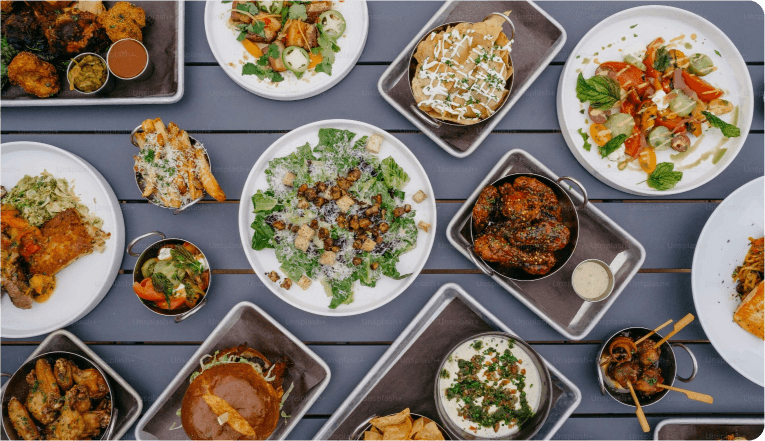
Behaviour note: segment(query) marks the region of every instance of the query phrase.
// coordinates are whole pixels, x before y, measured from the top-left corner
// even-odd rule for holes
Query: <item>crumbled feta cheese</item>
[[[669,103],[666,98],[667,94],[662,90],[660,90],[655,92],[655,93],[651,99],[657,106],[658,110],[663,110],[669,107]]]
[[[158,254],[157,259],[161,261],[170,260],[172,257],[170,248],[164,247],[166,248],[161,248]]]
[[[616,162],[623,158],[625,155],[625,147],[623,143],[622,145],[613,152],[607,156],[608,160]]]

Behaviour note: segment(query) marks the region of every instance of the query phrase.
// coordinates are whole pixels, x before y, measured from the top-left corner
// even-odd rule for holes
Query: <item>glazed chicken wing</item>
[[[503,216],[513,225],[521,225],[531,222],[539,216],[541,205],[537,198],[531,197],[526,193],[518,191],[509,183],[504,183],[499,187],[499,191],[501,198],[501,211]]]
[[[84,386],[87,390],[90,398],[94,400],[99,400],[105,397],[109,390],[106,381],[100,373],[96,369],[92,368],[81,370],[72,365],[72,370],[74,381],[79,385]]]
[[[473,224],[477,234],[479,234],[484,230],[493,214],[495,204],[499,199],[499,193],[495,186],[489,185],[482,190],[473,208]]]
[[[62,404],[60,401],[61,395],[56,380],[49,363],[44,359],[40,359],[36,362],[35,369],[28,374],[26,378],[31,387],[30,391],[27,397],[26,406],[35,419],[44,424],[49,424],[55,420],[56,416],[56,411],[61,408]]]
[[[474,245],[475,251],[484,261],[493,262],[506,267],[516,267],[520,268],[526,272],[533,275],[544,274],[550,271],[555,264],[555,259],[552,253],[537,251],[524,251],[510,244],[503,238],[499,236],[491,234],[486,234],[476,239]]]
[[[29,52],[20,52],[12,61],[8,67],[8,76],[10,83],[21,86],[26,92],[42,98],[49,97],[58,93],[60,89],[60,84],[58,75],[53,65],[44,61],[37,56]]]
[[[542,217],[560,222],[562,220],[559,202],[553,191],[546,185],[537,179],[532,177],[522,176],[514,180],[513,187],[518,191],[534,197],[540,205],[540,213]]]
[[[529,248],[540,251],[546,251],[550,252],[562,249],[569,243],[570,232],[566,226],[554,221],[544,221],[538,223],[516,227],[508,223],[501,223],[490,229],[504,238],[511,244],[524,249]]]
[[[110,39],[114,42],[124,38],[131,38],[139,41],[143,41],[142,28],[146,27],[146,20],[145,11],[141,8],[124,1],[119,1],[112,8],[98,17],[98,21],[104,28]]]
[[[14,428],[19,436],[26,440],[34,440],[41,439],[37,428],[27,410],[21,402],[16,397],[12,397],[8,404],[8,415]]]

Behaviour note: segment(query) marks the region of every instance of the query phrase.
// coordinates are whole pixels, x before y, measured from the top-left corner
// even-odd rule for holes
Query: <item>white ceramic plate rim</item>
[[[765,177],[760,177],[742,186],[729,195],[717,208],[712,214],[703,228],[698,240],[692,264],[692,289],[695,308],[704,331],[713,346],[728,364],[745,377],[758,385],[763,386],[765,379],[762,368],[757,372],[748,371],[746,365],[737,365],[739,359],[733,355],[730,348],[731,340],[715,332],[720,326],[717,322],[721,317],[711,316],[706,315],[705,308],[701,306],[702,302],[710,300],[708,295],[706,299],[702,298],[702,293],[705,289],[700,275],[701,257],[699,250],[704,249],[713,234],[713,224],[718,224],[718,218],[724,217],[726,207],[741,194],[754,193],[760,193],[765,181]],[[735,343],[749,342],[752,347],[756,344],[763,345],[763,342],[734,323],[737,334],[741,338]],[[721,300],[732,294],[721,291],[718,296]],[[727,265],[731,262],[719,261],[718,266]],[[730,317],[722,317],[732,322],[732,313]],[[745,254],[741,254],[740,259],[743,260]]]
[[[358,121],[342,119],[333,119],[314,122],[297,128],[277,139],[259,158],[251,170],[244,185],[240,201],[238,221],[242,246],[249,263],[261,281],[272,293],[292,306],[310,313],[325,316],[348,316],[362,314],[383,306],[396,298],[410,286],[420,273],[428,259],[435,240],[437,215],[434,192],[426,172],[414,154],[407,148],[405,144],[387,132],[373,125]],[[251,197],[257,189],[255,183],[258,176],[256,170],[275,157],[274,152],[282,147],[289,139],[307,132],[318,132],[318,128],[341,127],[362,136],[379,132],[387,143],[398,150],[417,166],[417,171],[424,179],[422,190],[427,194],[427,198],[423,203],[432,214],[429,231],[424,238],[419,233],[416,248],[425,247],[424,253],[412,270],[410,276],[397,282],[398,286],[392,292],[383,292],[379,287],[375,288],[379,300],[364,308],[350,311],[343,310],[343,304],[334,310],[328,308],[329,298],[326,305],[312,309],[293,301],[281,292],[278,284],[271,281],[263,271],[259,271],[257,267],[258,254],[271,250],[254,251],[251,247],[251,230],[249,217],[252,213],[251,204]],[[362,287],[354,281],[354,291]],[[296,149],[299,145],[290,145],[286,148]],[[415,170],[404,170],[411,175]],[[293,284],[293,289],[300,288]],[[407,194],[412,193],[407,189]]]
[[[4,327],[0,328],[0,333],[3,338],[26,338],[46,334],[58,329],[66,327],[82,318],[95,308],[110,290],[119,272],[125,241],[125,230],[124,221],[117,197],[108,183],[100,173],[95,168],[78,156],[57,147],[43,143],[24,141],[18,141],[1,144],[3,153],[21,150],[30,147],[48,151],[54,155],[62,155],[77,163],[92,176],[94,180],[98,182],[100,192],[105,196],[106,204],[108,204],[114,225],[114,231],[110,232],[111,236],[106,243],[107,250],[101,255],[95,253],[83,258],[110,258],[109,272],[91,300],[72,316],[60,320],[54,323],[41,326],[32,331],[10,331]],[[89,201],[84,201],[85,205],[89,205]],[[30,311],[34,314],[34,306]]]
[[[354,44],[350,38],[346,38],[338,54],[345,52],[354,54],[350,63],[344,66],[342,70],[335,71],[333,65],[333,72],[329,81],[310,81],[301,83],[302,88],[301,92],[293,92],[285,93],[277,88],[270,88],[259,84],[253,85],[227,66],[222,54],[217,50],[211,26],[213,20],[220,20],[215,15],[212,8],[221,0],[208,0],[205,9],[204,17],[205,31],[209,47],[221,68],[233,81],[246,90],[254,94],[265,98],[282,101],[291,101],[309,98],[324,92],[337,84],[354,68],[364,49],[368,34],[369,18],[366,0],[349,0],[355,3],[362,3],[363,15],[358,18],[361,28],[361,34]],[[232,33],[231,44],[237,43]],[[356,47],[346,47],[353,43]]]
[[[594,26],[580,41],[569,56],[560,77],[557,93],[557,112],[562,134],[569,148],[581,165],[600,181],[618,190],[631,194],[649,196],[668,196],[693,190],[713,180],[730,165],[743,147],[749,133],[754,111],[754,95],[752,83],[745,61],[732,41],[717,27],[706,19],[686,10],[668,6],[651,5],[631,8],[612,15]],[[590,158],[585,157],[575,142],[574,135],[576,128],[568,123],[562,101],[564,92],[574,84],[575,66],[574,61],[591,39],[596,38],[602,28],[613,25],[615,21],[626,20],[633,22],[640,19],[635,16],[652,11],[664,12],[668,17],[677,17],[686,16],[709,28],[702,34],[711,40],[713,36],[718,45],[730,46],[726,51],[729,64],[738,66],[738,72],[741,76],[740,81],[744,88],[740,95],[751,97],[740,105],[738,126],[743,134],[738,138],[732,138],[723,161],[710,172],[690,185],[665,191],[661,191],[634,186],[624,186],[597,171],[590,162]]]

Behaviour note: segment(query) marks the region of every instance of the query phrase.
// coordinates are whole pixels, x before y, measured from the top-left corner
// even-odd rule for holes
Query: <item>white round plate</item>
[[[594,176],[611,187],[634,195],[665,196],[690,191],[710,181],[723,171],[734,159],[743,146],[749,131],[753,115],[753,87],[746,64],[735,46],[725,34],[710,22],[697,15],[681,9],[665,6],[643,6],[626,10],[608,17],[590,30],[582,39],[568,58],[560,78],[557,96],[558,119],[566,143],[581,165]],[[647,175],[641,170],[618,170],[617,163],[601,157],[590,137],[590,143],[594,145],[588,153],[583,148],[583,140],[578,130],[589,133],[589,124],[585,124],[586,114],[581,114],[582,105],[576,96],[575,85],[580,70],[586,79],[593,76],[597,66],[594,61],[623,61],[622,50],[635,45],[645,46],[660,35],[668,42],[682,35],[686,37],[676,47],[688,55],[699,52],[710,56],[718,70],[703,78],[725,92],[723,98],[739,106],[738,126],[742,136],[728,140],[724,147],[728,150],[715,165],[710,157],[695,167],[685,170],[682,180],[671,190],[660,191],[649,188],[645,182]],[[706,136],[695,152],[675,165],[675,171],[682,165],[692,164],[704,154],[713,150],[723,138],[719,129],[713,128],[706,131]],[[678,152],[668,149],[657,153],[657,162],[673,162],[670,157]],[[692,49],[685,48],[683,42],[691,43]],[[730,123],[731,114],[721,117]],[[593,61],[583,65],[585,58]]]
[[[749,248],[749,237],[758,238],[764,235],[763,218],[765,214],[765,193],[763,188],[765,178],[761,177],[750,182],[735,191],[722,202],[709,218],[699,237],[695,251],[692,266],[692,287],[695,306],[701,324],[711,343],[727,363],[748,379],[761,386],[765,384],[765,342],[746,331],[733,321],[733,315],[740,302],[735,290],[736,285],[731,277],[735,268],[741,264]]]
[[[56,289],[47,302],[33,304],[32,309],[22,310],[12,305],[9,296],[2,295],[2,323],[0,335],[4,338],[23,338],[42,335],[67,326],[87,315],[104,297],[111,287],[118,273],[125,244],[125,228],[122,214],[117,198],[108,183],[98,171],[76,155],[47,144],[21,141],[2,144],[0,148],[2,160],[2,184],[9,192],[24,175],[36,176],[46,170],[57,178],[64,178],[74,185],[74,191],[91,212],[104,220],[103,230],[112,235],[107,239],[104,253],[96,252],[83,256],[56,274]]]
[[[315,122],[295,129],[275,141],[260,157],[252,169],[245,183],[240,202],[239,213],[239,228],[241,241],[249,263],[264,285],[280,298],[293,306],[311,313],[327,316],[343,316],[359,314],[373,310],[391,301],[404,291],[418,276],[428,258],[434,242],[436,231],[436,206],[432,187],[425,171],[414,155],[401,141],[384,131],[370,124],[351,120],[335,119]],[[416,212],[415,222],[423,221],[432,225],[427,233],[419,229],[416,248],[402,255],[397,266],[401,274],[412,273],[409,277],[399,280],[394,280],[384,276],[379,279],[374,288],[362,286],[358,282],[354,282],[354,302],[348,305],[341,305],[333,310],[328,307],[330,300],[320,283],[315,282],[305,291],[295,284],[288,291],[279,287],[280,282],[272,282],[265,274],[275,270],[281,275],[280,266],[273,249],[253,250],[251,244],[253,231],[250,226],[255,219],[251,198],[256,191],[268,189],[265,171],[271,159],[288,155],[307,142],[314,148],[318,142],[318,132],[319,128],[332,128],[348,130],[356,134],[358,138],[378,133],[385,138],[378,156],[383,159],[391,155],[409,176],[410,180],[405,186],[406,200]],[[423,203],[415,203],[411,198],[420,189],[428,195]]]
[[[347,24],[345,32],[337,41],[340,51],[336,53],[331,76],[322,73],[308,72],[299,80],[291,71],[283,72],[284,81],[277,83],[259,79],[254,75],[241,75],[243,64],[248,62],[255,63],[256,58],[247,52],[241,42],[236,40],[238,33],[228,22],[232,3],[223,3],[219,0],[207,0],[204,19],[208,43],[217,61],[226,74],[240,86],[256,95],[274,100],[289,101],[308,98],[326,91],[342,80],[351,70],[358,60],[364,48],[368,33],[369,19],[366,1],[358,0],[340,1],[334,0],[333,8],[340,12],[346,20]]]

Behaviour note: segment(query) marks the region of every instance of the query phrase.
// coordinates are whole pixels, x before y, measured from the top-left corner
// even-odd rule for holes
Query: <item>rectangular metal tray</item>
[[[729,418],[679,418],[662,420],[657,426],[654,432],[654,440],[724,440],[730,433],[751,440],[760,438],[765,430],[765,419]]]
[[[645,250],[639,242],[589,202],[586,207],[579,210],[579,235],[575,251],[565,266],[554,274],[538,281],[510,281],[496,274],[490,277],[508,291],[556,330],[571,340],[581,340],[587,335],[616,300],[642,265],[646,256]],[[446,231],[449,242],[461,253],[470,259],[470,222],[474,203],[482,189],[496,180],[509,174],[529,172],[543,175],[554,181],[559,177],[529,154],[522,150],[515,149],[507,153],[489,173],[451,220]],[[587,302],[576,295],[571,287],[571,273],[580,262],[593,258],[601,260],[609,264],[614,274],[614,290],[606,300],[596,303]],[[565,189],[577,206],[583,202],[583,197],[564,184]]]
[[[453,283],[447,283],[440,288],[336,411],[315,436],[314,440],[331,439],[349,439],[352,433],[371,416],[397,413],[406,408],[439,422],[434,399],[434,383],[439,365],[452,347],[464,339],[476,334],[493,330],[516,334],[481,305],[460,286]],[[550,440],[579,404],[582,396],[578,388],[545,359],[553,384],[553,403],[549,416],[535,438]]]
[[[447,0],[444,4],[389,66],[378,81],[378,90],[384,99],[448,153],[459,158],[467,157],[477,148],[542,72],[564,45],[566,40],[566,31],[557,21],[531,1],[505,1],[495,2],[457,1]],[[511,54],[514,71],[513,85],[504,107],[489,120],[472,125],[461,127],[443,125],[436,127],[416,109],[414,98],[409,86],[408,75],[411,54],[415,46],[424,35],[432,29],[443,24],[457,21],[480,22],[491,12],[512,11],[510,15],[516,31]]]
[[[147,25],[144,29],[144,43],[155,66],[154,72],[150,78],[141,82],[122,81],[118,79],[115,89],[106,96],[91,96],[68,90],[69,84],[64,75],[60,75],[61,83],[61,91],[57,96],[50,98],[38,98],[28,94],[19,86],[10,85],[2,94],[1,107],[59,106],[151,104],[168,104],[177,102],[182,98],[184,91],[185,0],[165,1],[133,1],[132,3],[144,9],[146,13]],[[117,1],[108,1],[104,6],[111,7]]]
[[[135,422],[139,417],[143,408],[143,403],[140,395],[118,374],[102,359],[78,338],[67,330],[59,330],[48,335],[32,353],[25,362],[41,354],[54,351],[65,351],[81,355],[91,360],[100,367],[107,377],[112,387],[114,406],[117,411],[117,420],[114,427],[113,439],[121,439],[126,432]]]
[[[294,387],[284,405],[284,410],[291,418],[280,418],[277,427],[269,439],[285,439],[325,389],[330,380],[330,370],[325,362],[285,328],[261,309],[250,302],[241,302],[234,306],[184,366],[137,424],[135,434],[137,440],[176,439],[189,439],[182,429],[168,430],[174,422],[176,427],[180,425],[180,418],[176,413],[181,407],[182,400],[188,386],[188,378],[200,367],[199,360],[206,354],[213,354],[218,350],[240,345],[245,343],[262,353],[271,361],[285,356],[291,363],[287,369],[284,384],[285,391],[294,382]]]

